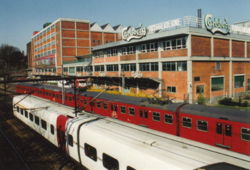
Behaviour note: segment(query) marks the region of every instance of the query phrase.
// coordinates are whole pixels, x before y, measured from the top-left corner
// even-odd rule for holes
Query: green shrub
[[[239,104],[238,103],[233,101],[232,98],[226,97],[224,98],[220,100],[219,99],[219,104],[226,105],[234,106]]]
[[[206,99],[201,93],[198,97],[197,102],[198,104],[205,105],[206,103]]]

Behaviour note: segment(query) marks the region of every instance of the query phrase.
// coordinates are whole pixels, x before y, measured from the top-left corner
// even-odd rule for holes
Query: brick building
[[[54,23],[45,24],[43,30],[34,32],[32,38],[30,47],[31,61],[32,75],[61,75],[64,63],[75,61],[77,60],[77,56],[81,56],[90,54],[93,46],[99,45],[120,40],[119,33],[119,26],[115,27],[116,31],[110,24],[106,24],[101,27],[97,24],[92,24],[86,20],[70,19],[60,18],[53,22]]]
[[[122,91],[126,93],[136,93],[151,94],[162,97],[167,97],[179,101],[184,101],[195,102],[198,96],[202,94],[211,102],[219,98],[227,96],[231,97],[242,94],[250,89],[250,34],[244,29],[234,28],[228,25],[226,21],[222,23],[224,20],[215,20],[210,16],[210,21],[206,23],[195,17],[186,17],[149,26],[146,28],[134,28],[128,27],[127,32],[123,33],[123,37],[125,40],[94,47],[92,51],[93,52],[92,65],[93,69],[92,76],[97,87],[110,86],[117,86]],[[212,25],[210,23],[218,21],[221,23]]]

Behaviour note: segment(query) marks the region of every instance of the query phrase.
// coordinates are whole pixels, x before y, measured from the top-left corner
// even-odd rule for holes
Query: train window
[[[135,109],[133,108],[129,108],[129,114],[131,115],[135,115]]]
[[[198,120],[197,122],[197,126],[198,130],[204,131],[208,131],[208,126],[207,121]]]
[[[83,100],[83,102],[86,106],[87,103],[87,100],[85,100],[87,99]]]
[[[42,128],[46,130],[47,128],[47,122],[42,119],[41,120],[41,124]]]
[[[117,160],[114,158],[104,153],[103,154],[103,165],[106,169],[111,170],[118,170],[119,168],[119,164],[118,160]]]
[[[92,146],[86,143],[84,145],[84,149],[85,155],[95,161],[97,161],[97,152],[96,148],[95,148]]]
[[[103,103],[103,108],[106,110],[108,107],[107,103]]]
[[[52,133],[54,136],[54,127],[51,123],[50,128],[51,135]]]
[[[126,107],[124,106],[120,106],[120,112],[124,114],[126,114]]]
[[[18,113],[20,109],[17,105],[17,111]]]
[[[96,102],[98,108],[102,107],[101,106],[101,103],[100,102]]]
[[[183,127],[191,128],[192,126],[192,120],[190,118],[184,117],[183,116],[182,123]]]
[[[68,145],[69,145],[73,147],[73,136],[68,134],[67,139]]]
[[[39,117],[35,116],[35,122],[38,126],[39,124]]]
[[[160,113],[158,112],[153,112],[153,120],[156,121],[160,121]]]
[[[127,166],[127,170],[136,170],[136,169],[130,166]]]
[[[29,118],[32,122],[33,120],[33,114],[31,113],[29,113]]]
[[[71,101],[72,101],[72,97],[68,97],[68,100]]]
[[[173,116],[169,114],[165,114],[164,117],[164,119],[165,123],[170,124],[174,123],[173,122]]]
[[[146,110],[141,109],[139,112],[140,112],[140,117],[144,118],[148,118],[148,111]]]
[[[117,105],[115,104],[111,104],[111,110],[113,111],[117,111]]]
[[[221,123],[217,123],[216,126],[216,133],[218,134],[222,134],[222,124]]]
[[[20,112],[22,116],[24,113],[23,114],[24,110],[22,109],[19,110],[22,112]]]
[[[226,125],[225,128],[225,135],[227,136],[231,136],[232,134],[232,126],[230,125]]]
[[[25,110],[24,113],[25,113],[25,117],[28,118],[28,111]]]
[[[241,128],[241,139],[243,140],[250,141],[250,128]]]

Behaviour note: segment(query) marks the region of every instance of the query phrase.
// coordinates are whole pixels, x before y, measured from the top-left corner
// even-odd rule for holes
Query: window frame
[[[102,160],[103,166],[107,169],[111,169],[112,168],[113,169],[114,168],[118,170],[119,168],[119,161],[113,157],[105,153],[102,154],[102,158],[103,162]],[[114,166],[116,164],[118,164],[114,167],[107,166],[109,165],[113,165]],[[114,163],[113,161],[115,161],[115,164]]]
[[[196,128],[198,131],[207,132],[208,132],[209,128],[208,130],[208,121],[202,120],[197,120],[196,123]],[[205,130],[201,128],[200,129],[201,125],[198,124],[200,123],[206,123],[206,130]]]
[[[128,114],[132,116],[135,116],[135,108],[133,107],[129,107]],[[133,110],[133,114],[131,114],[131,110]]]
[[[169,124],[173,124],[173,123],[174,119],[173,121],[173,116],[174,115],[170,114],[165,113],[164,116],[164,123]],[[170,116],[171,118],[171,123],[166,121],[166,116]]]
[[[182,116],[182,127],[191,129],[193,125],[192,124],[192,118],[184,116],[183,118]],[[189,127],[190,126],[185,126],[184,123],[184,119],[189,119],[190,121],[191,126]]]
[[[240,132],[241,140],[245,141],[250,142],[250,132],[250,128],[241,127]],[[248,131],[249,131],[249,133],[248,133],[244,134],[246,133],[243,134],[242,130],[245,129]],[[246,138],[242,136],[245,135],[249,136],[249,140],[245,139]]]
[[[157,112],[153,111],[152,114],[152,120],[158,122],[160,122],[161,121],[161,117],[160,112]],[[160,119],[159,120],[155,119],[156,117]],[[156,115],[157,113],[157,117]]]

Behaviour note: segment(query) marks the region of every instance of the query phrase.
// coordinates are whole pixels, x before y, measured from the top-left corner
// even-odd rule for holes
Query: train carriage
[[[90,114],[85,112],[79,113],[77,117],[73,117],[74,109],[63,105],[57,104],[53,102],[36,97],[23,95],[14,97],[13,102],[13,106],[16,117],[29,125],[36,124],[36,120],[31,120],[25,121],[27,116],[20,114],[17,110],[17,106],[21,106],[27,110],[36,110],[35,115],[46,122],[47,129],[44,129],[42,123],[38,126],[45,131],[39,131],[38,128],[33,129],[54,144],[59,148],[64,150],[72,158],[89,169],[119,169],[123,170],[156,169],[165,169],[178,170],[182,169],[189,170],[197,170],[201,168],[213,170],[219,167],[222,169],[228,169],[232,168],[244,170],[246,168],[250,167],[250,158],[249,156],[229,151],[200,143],[153,130],[95,114]],[[52,134],[49,124],[55,126],[54,134]],[[48,136],[43,134],[51,134],[53,137],[53,142]]]
[[[104,116],[112,117],[120,120],[138,125],[163,132],[201,142],[207,144],[220,147],[225,149],[250,155],[250,111],[244,111],[214,107],[195,105],[183,103],[164,104],[154,104],[146,98],[116,95],[94,92],[85,92],[77,91],[76,102],[73,89],[65,89],[65,105],[73,107],[77,106],[80,110],[84,110],[91,113],[95,113]],[[38,90],[42,90],[41,95],[37,95],[37,93],[32,93],[32,94],[55,102],[62,103],[62,96],[61,89],[45,85],[19,84],[16,91],[20,93],[30,93]]]

